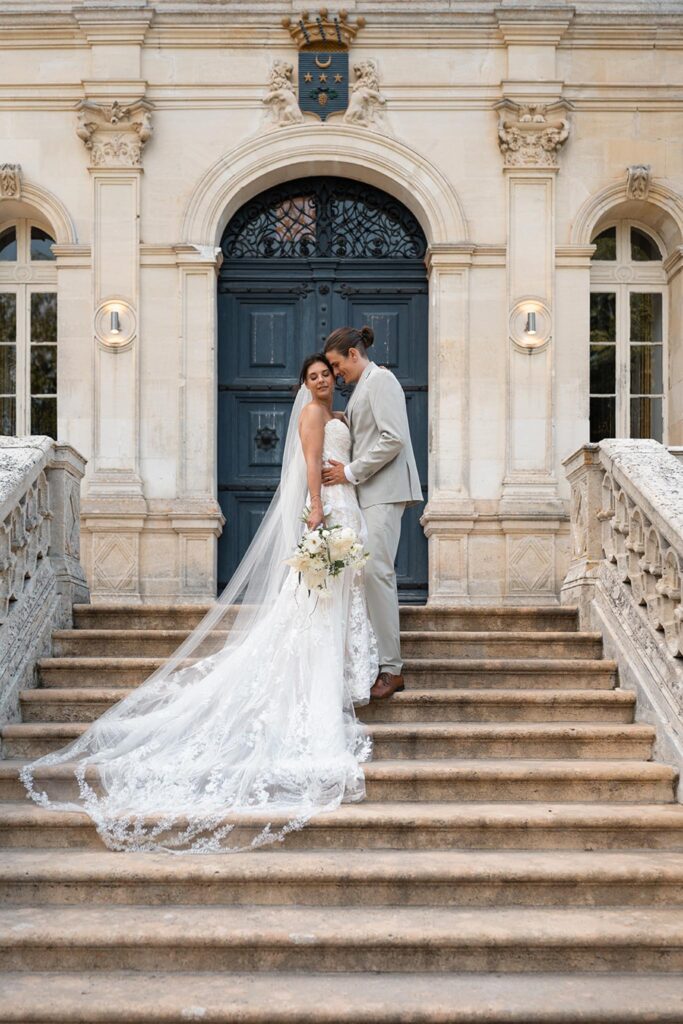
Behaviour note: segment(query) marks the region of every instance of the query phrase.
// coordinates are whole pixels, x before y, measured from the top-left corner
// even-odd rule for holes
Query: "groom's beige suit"
[[[423,496],[410,437],[405,398],[402,387],[393,373],[371,362],[360,377],[346,411],[352,434],[352,460],[345,470],[347,478],[356,485],[358,498],[367,524],[370,558],[366,567],[366,590],[369,615],[378,640],[380,668],[396,675],[401,673],[399,609],[394,564],[400,536],[401,520],[405,507],[423,501]]]

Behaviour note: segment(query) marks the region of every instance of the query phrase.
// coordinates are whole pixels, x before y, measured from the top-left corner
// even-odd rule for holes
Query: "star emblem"
[[[320,82],[327,82],[327,74],[325,73],[320,73],[319,78]]]
[[[304,75],[304,81],[307,82],[312,82],[313,78],[312,74],[309,72]]]
[[[335,82],[339,83],[343,81],[343,75],[338,73],[337,75],[336,73],[334,78]]]

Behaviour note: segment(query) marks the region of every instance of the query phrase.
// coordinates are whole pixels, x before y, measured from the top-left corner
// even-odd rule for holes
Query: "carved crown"
[[[282,18],[282,25],[287,29],[300,50],[312,49],[319,50],[347,50],[358,32],[366,24],[365,17],[359,16],[354,23],[350,23],[347,10],[342,9],[336,14],[330,15],[327,8],[322,7],[317,15],[311,17],[308,12],[303,12],[300,18],[293,20],[289,17]]]

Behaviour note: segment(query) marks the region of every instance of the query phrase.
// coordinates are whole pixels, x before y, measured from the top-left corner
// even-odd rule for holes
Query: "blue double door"
[[[370,324],[376,335],[371,358],[394,371],[405,391],[412,438],[426,501],[427,486],[427,283],[422,257],[317,255],[310,242],[302,247],[313,255],[301,254],[304,232],[300,232],[298,248],[283,259],[263,251],[263,235],[281,247],[283,235],[292,237],[291,211],[281,203],[272,224],[263,224],[264,202],[260,203],[261,219],[253,216],[224,236],[225,258],[218,281],[218,496],[226,521],[218,551],[219,591],[226,584],[254,534],[278,484],[285,436],[301,363],[308,354],[321,350],[328,333],[337,326]],[[415,603],[427,600],[427,545],[419,519],[421,506],[406,511],[396,566],[401,601]],[[338,387],[335,408],[344,409],[351,390]],[[321,204],[319,200],[313,229],[321,231]],[[284,221],[285,230],[273,231]]]

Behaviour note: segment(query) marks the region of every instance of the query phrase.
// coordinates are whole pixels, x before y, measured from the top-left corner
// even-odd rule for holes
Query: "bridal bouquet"
[[[303,581],[309,591],[314,590],[322,591],[327,589],[327,579],[337,577],[346,567],[361,568],[369,556],[360,542],[355,531],[349,527],[335,526],[327,526],[322,523],[317,527],[304,533],[291,557],[284,561],[299,574],[299,582]]]

